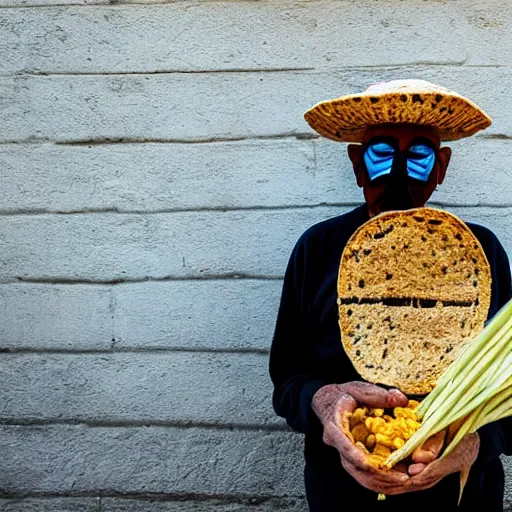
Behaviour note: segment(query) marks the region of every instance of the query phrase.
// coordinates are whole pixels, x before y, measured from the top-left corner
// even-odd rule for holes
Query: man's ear
[[[442,184],[444,180],[447,168],[450,161],[451,155],[451,147],[443,147],[439,149],[438,157],[439,163],[439,167],[438,184]]]
[[[348,155],[352,163],[353,168],[356,179],[357,184],[359,187],[363,187],[365,182],[364,168],[361,164],[363,157],[364,151],[362,145],[358,144],[348,144],[347,149]]]

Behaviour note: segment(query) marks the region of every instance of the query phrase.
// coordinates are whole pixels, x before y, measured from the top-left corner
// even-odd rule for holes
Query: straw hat
[[[309,125],[322,136],[341,142],[360,142],[365,129],[371,126],[389,123],[409,123],[432,126],[438,129],[442,141],[448,141],[470,136],[491,125],[491,118],[473,102],[455,92],[423,80],[409,79],[377,83],[369,87],[362,93],[348,95],[318,103],[306,112],[304,116]]]

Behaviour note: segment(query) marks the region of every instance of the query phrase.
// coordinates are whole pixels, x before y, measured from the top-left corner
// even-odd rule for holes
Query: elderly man
[[[450,159],[450,148],[440,146],[441,142],[469,136],[490,125],[489,117],[473,103],[454,92],[421,80],[398,80],[371,86],[365,92],[318,103],[305,114],[306,120],[320,134],[333,140],[357,143],[347,146],[357,183],[363,190],[365,203],[345,214],[317,224],[303,234],[294,248],[286,270],[281,300],[270,357],[270,373],[274,386],[273,402],[276,413],[285,418],[291,428],[305,434],[305,486],[310,510],[316,512],[340,511],[347,509],[372,510],[499,511],[503,510],[504,474],[499,455],[512,453],[512,431],[508,420],[491,424],[466,437],[452,454],[437,460],[440,448],[439,439],[433,439],[413,456],[412,464],[401,470],[381,471],[370,467],[363,456],[336,425],[336,419],[343,408],[353,406],[354,401],[373,407],[391,407],[408,403],[403,393],[362,382],[343,349],[340,339],[336,298],[336,281],[343,248],[356,229],[371,217],[384,211],[406,209],[424,206],[437,186],[443,182]],[[489,319],[512,297],[509,260],[501,244],[491,231],[481,226],[467,223],[484,248],[492,270],[492,292]],[[471,468],[469,478],[459,508],[459,471]],[[386,494],[387,500],[377,501],[378,493]]]

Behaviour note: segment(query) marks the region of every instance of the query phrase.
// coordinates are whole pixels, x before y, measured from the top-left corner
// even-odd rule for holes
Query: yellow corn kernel
[[[363,408],[358,408],[353,412],[352,417],[359,422],[365,421],[364,420],[367,414],[367,408],[365,407]]]
[[[372,453],[375,457],[375,455],[386,458],[391,454],[391,448],[382,444],[377,444],[374,449]]]
[[[405,418],[409,419],[409,418],[413,419],[416,417],[416,413],[412,410],[408,409],[404,409],[401,414],[402,414],[402,417]]]
[[[393,412],[396,419],[403,418],[407,417],[408,412],[406,408],[399,407],[395,407]]]
[[[371,454],[367,458],[368,462],[374,467],[378,468],[382,467],[386,458],[387,457],[383,457]]]
[[[367,417],[364,422],[365,427],[370,431],[372,430],[372,426],[373,424],[374,418],[370,417]]]
[[[419,401],[413,400],[409,400],[407,408],[414,409],[418,407],[419,405]]]
[[[364,422],[365,418],[365,413],[364,409],[360,408],[357,408],[349,417],[350,428],[352,429],[356,425],[359,423]]]
[[[392,416],[384,414],[383,418],[386,422],[390,422],[395,420],[394,419]]]
[[[359,419],[352,414],[351,414],[347,416],[349,421],[349,427],[351,431],[356,425],[360,423]],[[341,414],[340,416],[340,424],[342,423]]]
[[[380,446],[378,445],[384,446],[390,449],[393,445],[392,444],[392,439],[389,437],[385,435],[377,433],[375,436],[377,445],[376,447]],[[376,451],[372,452],[375,453],[375,452]]]
[[[404,439],[403,439],[399,437],[395,437],[393,441],[394,448],[399,449],[404,446],[405,442]]]
[[[375,446],[376,442],[376,438],[374,434],[370,434],[367,438],[365,442],[365,444],[368,449],[371,449]]]
[[[386,422],[383,418],[379,417],[375,417],[377,418],[373,418],[371,423],[371,427],[370,429],[373,434],[380,433],[386,428]]]
[[[366,429],[364,424],[360,423],[354,427],[355,428],[351,430],[351,432],[356,442],[361,441],[359,442],[364,442],[368,436],[370,432]]]
[[[382,417],[384,414],[384,409],[376,408],[372,409],[371,408],[371,412],[372,416],[377,417]]]
[[[392,423],[389,423],[380,428],[378,433],[383,435],[387,437],[391,437],[393,435],[395,427],[394,426]]]
[[[407,418],[406,420],[406,424],[408,428],[417,430],[420,426],[420,423],[414,419],[410,418]]]
[[[364,451],[364,452],[368,454],[369,452],[365,445],[361,442],[359,441],[355,443],[355,446],[359,448]]]

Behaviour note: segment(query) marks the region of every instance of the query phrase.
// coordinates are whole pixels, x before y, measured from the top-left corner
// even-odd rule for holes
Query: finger
[[[406,407],[408,403],[408,399],[403,393],[396,389],[387,390],[379,386],[373,384],[362,382],[351,382],[340,386],[345,392],[352,396],[358,403],[374,408],[391,408],[399,406]]]
[[[391,408],[398,407],[407,407],[409,401],[406,395],[397,389],[389,389],[388,392],[387,403],[387,407]]]
[[[349,463],[342,461],[342,464],[345,470],[359,483],[363,486],[373,491],[386,494],[397,494],[405,492],[409,479],[407,475],[393,471],[385,472],[373,471],[374,467],[367,471],[362,471]]]
[[[324,427],[323,439],[325,443],[336,448],[340,454],[342,460],[361,470],[367,471],[369,465],[362,450],[355,446],[344,432],[333,423],[332,422]]]
[[[448,475],[465,469],[469,469],[476,459],[478,454],[479,444],[478,434],[471,434],[464,437],[463,439],[451,453],[444,457],[428,464],[423,471],[416,475],[411,477],[411,483],[417,489],[427,489]]]
[[[427,465],[423,463],[414,463],[409,466],[408,470],[408,474],[412,476],[418,475],[420,473],[427,467]]]
[[[347,436],[332,424],[329,424],[324,431],[324,441],[329,444],[337,448],[340,455],[343,466],[350,467],[350,473],[358,472],[360,478],[370,478],[378,482],[383,485],[394,486],[403,485],[409,478],[406,471],[386,470],[381,469],[374,466],[369,462],[368,455],[350,441]]]
[[[393,466],[393,470],[407,475],[408,473],[408,469],[407,464],[403,461],[402,461]]]
[[[411,457],[414,463],[422,463],[427,464],[432,462],[436,460],[443,446],[446,432],[446,430],[442,430],[428,439],[423,445],[415,449]]]
[[[343,431],[348,434],[350,431],[350,414],[354,412],[357,407],[357,403],[355,399],[351,396],[345,393],[340,396],[336,406],[338,413],[338,420]]]

